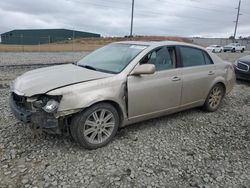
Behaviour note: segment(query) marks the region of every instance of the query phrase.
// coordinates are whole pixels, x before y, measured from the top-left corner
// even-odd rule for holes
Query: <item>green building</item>
[[[100,34],[85,32],[78,31],[65,29],[36,29],[28,30],[30,29],[27,29],[23,30],[14,30],[1,34],[1,43],[4,44],[13,44],[30,45],[43,44],[56,42],[61,41],[70,40],[78,38],[100,38]]]

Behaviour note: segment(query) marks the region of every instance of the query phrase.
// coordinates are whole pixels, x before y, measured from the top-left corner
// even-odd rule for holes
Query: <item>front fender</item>
[[[71,86],[67,86],[63,88],[57,89],[46,94],[53,95],[61,95],[63,96],[60,102],[56,116],[57,117],[63,116],[75,113],[80,111],[96,103],[104,101],[111,101],[118,104],[123,113],[124,117],[126,117],[126,103],[125,96],[126,84],[126,80],[120,79],[107,79],[109,80],[95,81],[90,83],[86,83],[76,84]]]

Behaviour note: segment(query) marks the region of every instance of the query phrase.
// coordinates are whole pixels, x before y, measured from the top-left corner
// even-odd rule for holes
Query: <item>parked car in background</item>
[[[235,61],[234,65],[235,67],[236,78],[239,79],[247,80],[250,81],[250,55],[246,55],[248,56],[245,56]]]
[[[212,52],[215,53],[221,53],[223,51],[223,47],[219,45],[211,45],[205,48],[207,49],[207,50]]]
[[[207,111],[213,112],[217,110],[224,95],[231,91],[235,82],[235,74],[232,64],[221,60],[217,55],[207,52],[204,48],[194,45],[176,42],[146,42],[131,41],[113,43],[103,47],[91,53],[75,64],[59,65],[35,70],[25,73],[16,79],[11,87],[10,106],[14,115],[21,121],[34,124],[44,130],[61,134],[67,131],[82,146],[89,149],[93,149],[104,146],[116,135],[118,128],[130,124],[195,107],[202,106]]]
[[[246,47],[245,46],[241,46],[241,44],[237,43],[231,43],[231,44],[224,46],[223,49],[224,52],[230,51],[231,52],[235,52],[239,51],[239,52],[243,53]]]

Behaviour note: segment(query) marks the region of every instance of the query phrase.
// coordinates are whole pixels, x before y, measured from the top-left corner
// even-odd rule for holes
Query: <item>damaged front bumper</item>
[[[61,132],[59,128],[59,119],[55,117],[53,113],[47,113],[41,109],[35,109],[35,110],[30,107],[28,107],[25,105],[20,105],[25,103],[25,97],[19,96],[14,93],[13,92],[10,96],[10,107],[12,112],[18,120],[19,120],[25,123],[32,123],[36,125],[38,127],[44,129],[53,129],[55,133],[60,134]]]

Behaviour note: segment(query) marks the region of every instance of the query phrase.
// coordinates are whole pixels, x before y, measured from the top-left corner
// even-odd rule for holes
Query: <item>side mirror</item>
[[[132,71],[131,75],[135,75],[148,74],[154,74],[155,72],[155,65],[151,64],[143,64],[138,66]]]

